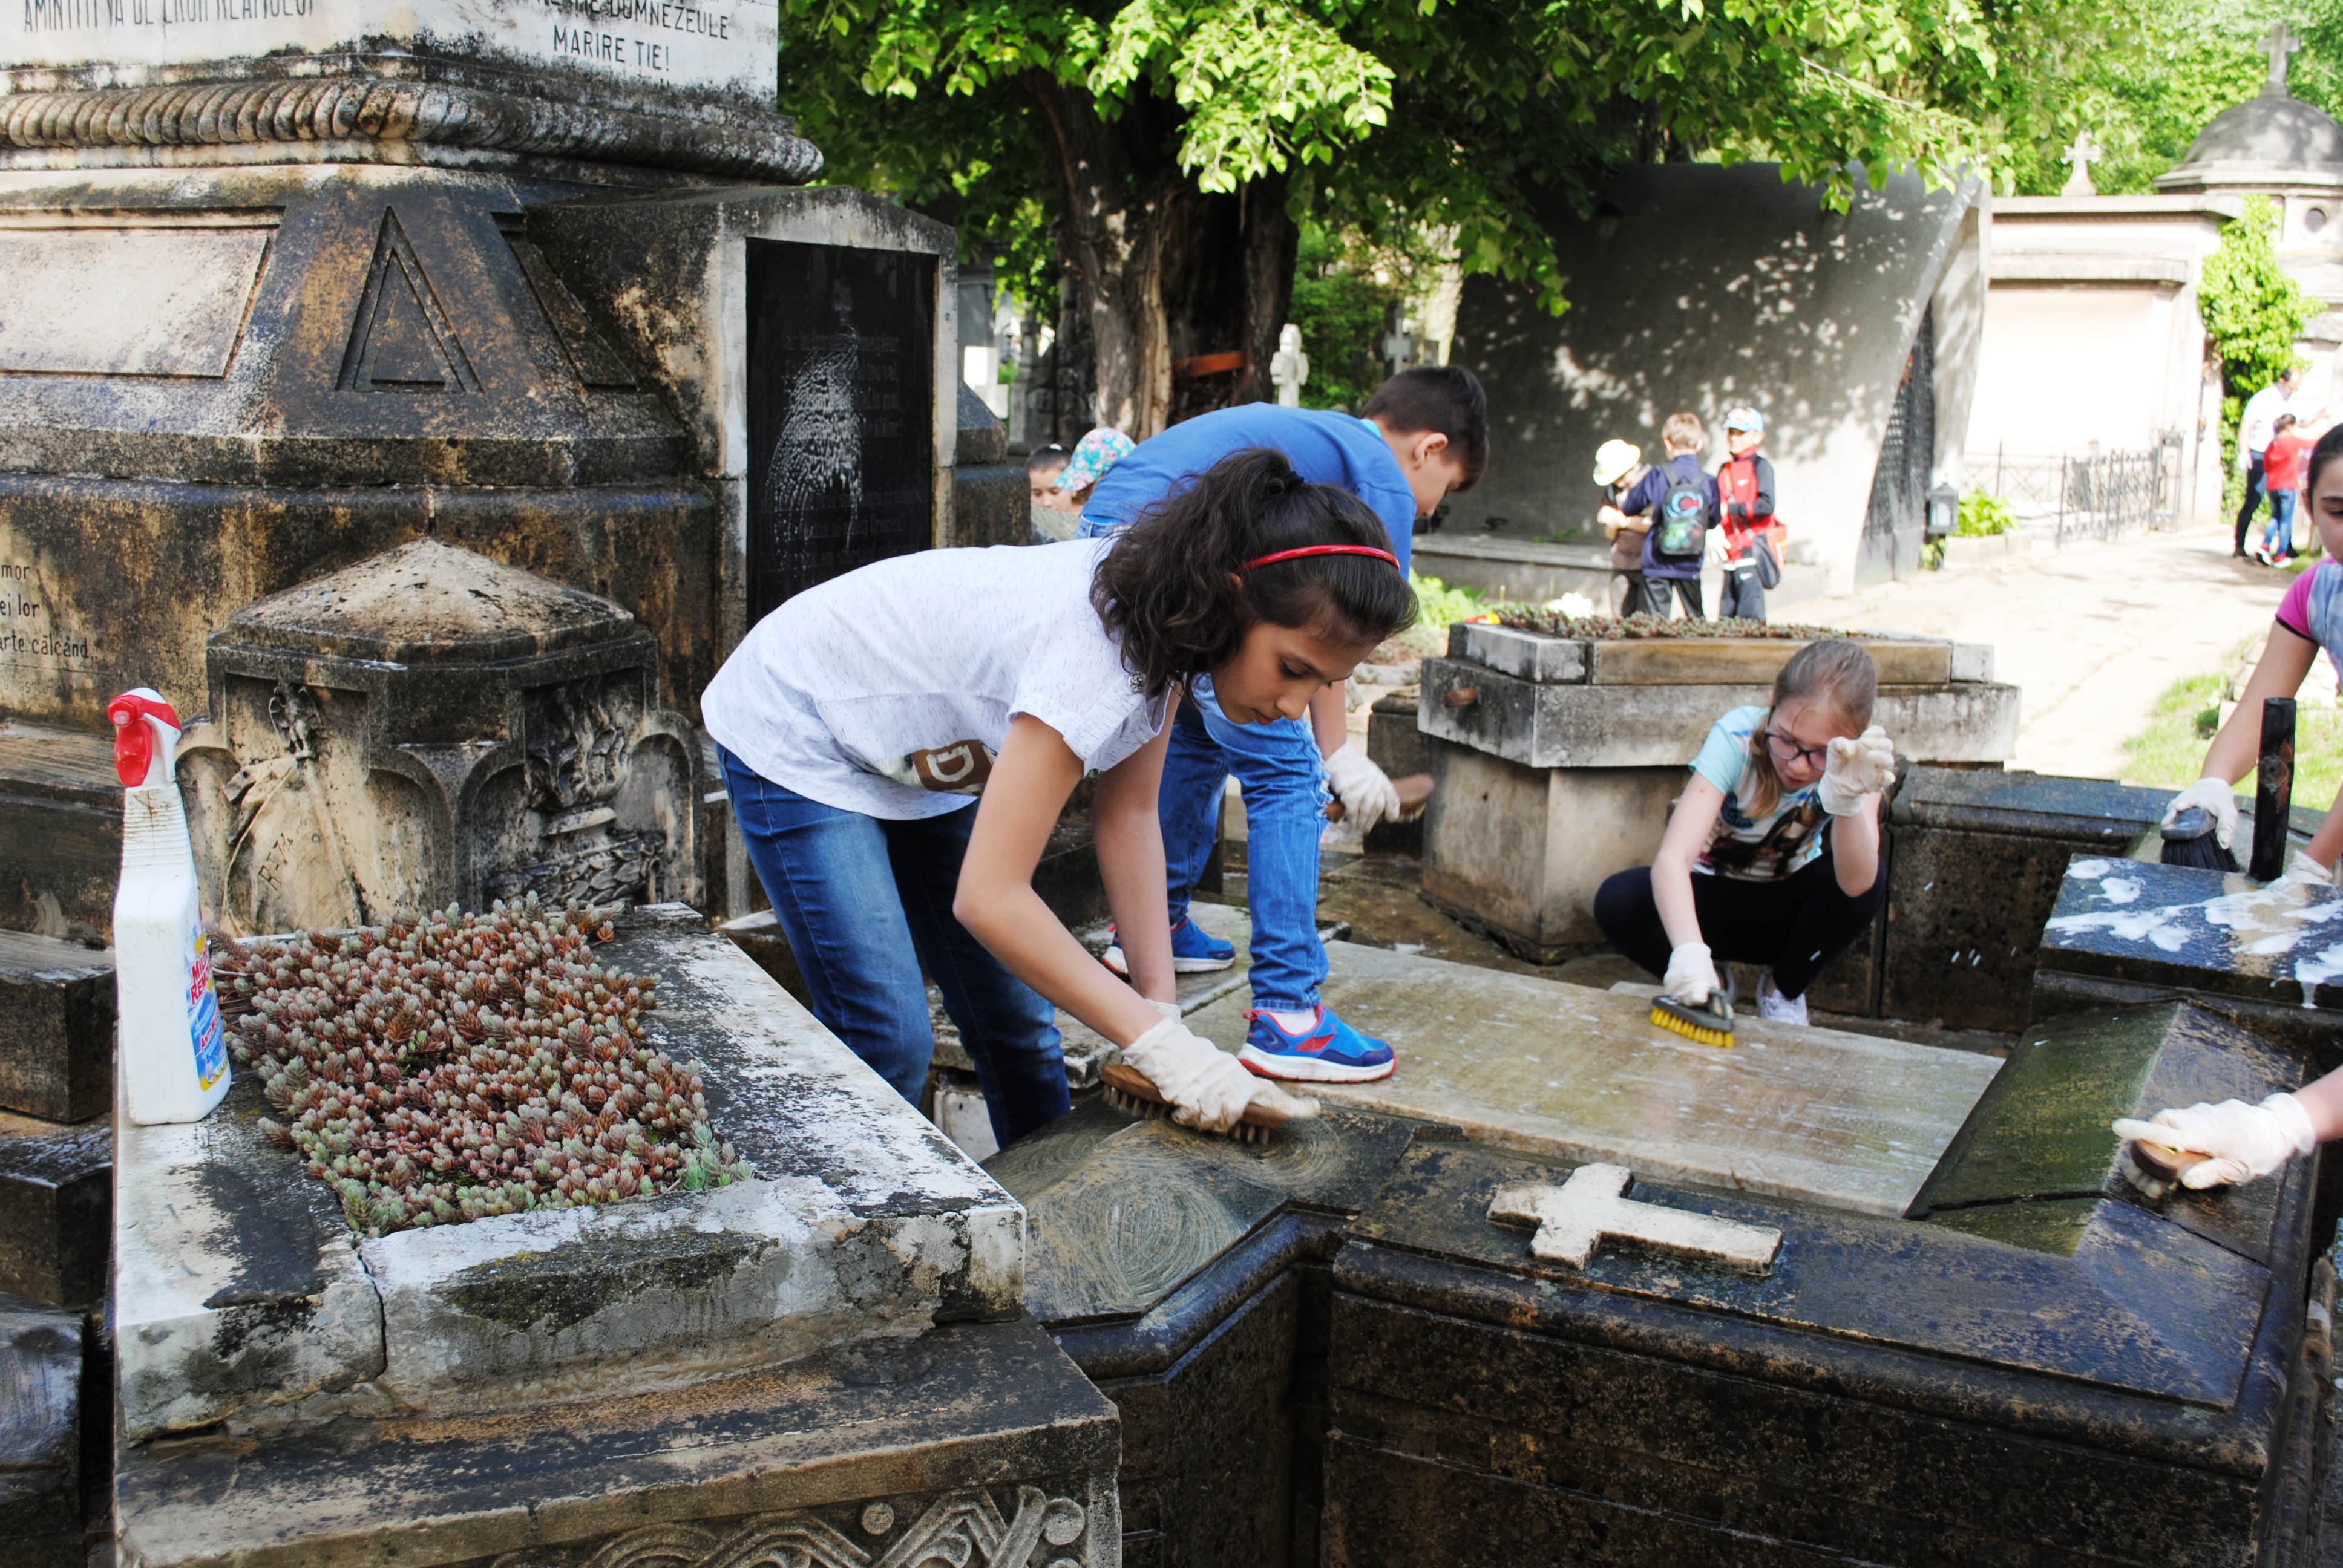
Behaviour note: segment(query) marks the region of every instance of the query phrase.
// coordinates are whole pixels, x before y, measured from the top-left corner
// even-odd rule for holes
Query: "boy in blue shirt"
[[[1388,1044],[1359,1034],[1319,1001],[1328,962],[1316,933],[1320,835],[1325,827],[1324,778],[1361,830],[1398,809],[1397,794],[1383,771],[1348,741],[1342,691],[1330,687],[1312,699],[1310,722],[1285,719],[1240,725],[1221,712],[1206,679],[1175,717],[1159,796],[1176,970],[1184,973],[1222,969],[1233,963],[1233,947],[1206,935],[1186,917],[1194,883],[1212,849],[1226,777],[1237,776],[1247,812],[1252,1008],[1241,1060],[1261,1076],[1308,1081],[1367,1081],[1390,1075],[1396,1062]],[[1422,367],[1391,378],[1368,403],[1363,417],[1253,403],[1214,411],[1177,425],[1131,451],[1100,482],[1081,512],[1085,538],[1122,528],[1232,453],[1264,446],[1282,451],[1303,479],[1349,489],[1381,518],[1403,569],[1409,565],[1415,518],[1430,515],[1446,495],[1476,483],[1488,459],[1485,398],[1477,378],[1463,368]],[[1121,970],[1119,946],[1106,959]]]

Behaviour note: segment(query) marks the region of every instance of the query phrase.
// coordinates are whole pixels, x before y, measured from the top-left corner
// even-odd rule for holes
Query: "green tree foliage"
[[[1916,165],[1938,179],[1996,156],[2010,126],[2031,136],[2035,99],[2010,90],[2001,60],[2077,5],[2070,0],[784,0],[780,101],[829,156],[830,176],[883,190],[959,222],[971,247],[1006,250],[1012,272],[1044,291],[1053,276],[1081,282],[1105,411],[1141,436],[1174,413],[1174,368],[1186,356],[1244,347],[1263,367],[1285,308],[1299,220],[1315,217],[1382,243],[1433,226],[1455,235],[1463,267],[1535,286],[1552,309],[1564,307],[1562,269],[1538,214],[1558,203],[1585,207],[1593,184],[1624,162],[1664,158],[1770,159],[1846,201],[1858,175]],[[1243,299],[1242,321],[1214,318],[1233,295]]]
[[[2276,205],[2264,196],[2247,197],[2240,216],[2225,226],[2219,244],[2205,263],[2198,296],[2199,310],[2222,369],[2225,458],[2234,462],[2236,432],[2244,399],[2275,381],[2285,369],[2298,362],[2293,344],[2323,306],[2306,296],[2279,266],[2273,243],[2280,217]]]

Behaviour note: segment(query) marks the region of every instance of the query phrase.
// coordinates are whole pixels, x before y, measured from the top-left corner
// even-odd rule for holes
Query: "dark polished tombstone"
[[[747,241],[747,410],[749,461],[749,620],[751,624],[796,593],[875,560],[928,547],[934,529],[933,425],[929,412],[937,261],[923,255],[752,238]]]
[[[1123,1560],[1133,1568],[1219,1568],[1316,1562],[1317,1485],[1325,1375],[1326,1267],[1350,1218],[1366,1204],[1413,1139],[1440,1131],[1402,1119],[1334,1110],[1256,1147],[1137,1119],[1095,1099],[986,1164],[1028,1211],[1027,1308],[1121,1413]]]
[[[2277,884],[2262,888],[2242,875],[2085,855],[2068,863],[2041,940],[2032,998],[2032,1015],[2038,1020],[2073,1011],[2180,998],[2309,1052],[2325,1070],[2343,1064],[2343,891]]]
[[[1467,1561],[1533,1564],[1800,1563],[1846,1560],[1898,1564],[2252,1563],[2306,1484],[2288,1423],[2316,1401],[2289,1397],[2301,1359],[2314,1167],[2302,1162],[2271,1181],[2149,1205],[2117,1175],[2110,1118],[2197,1098],[2257,1097],[2302,1081],[2302,1056],[2190,1008],[2171,1005],[2041,1025],[1995,1080],[1905,1221],[1637,1181],[1634,1201],[1779,1229],[1779,1254],[1762,1276],[1605,1243],[1583,1270],[1532,1256],[1528,1237],[1486,1218],[1500,1186],[1564,1180],[1570,1169],[1476,1145],[1412,1148],[1333,1263],[1323,1562],[1344,1565]]]

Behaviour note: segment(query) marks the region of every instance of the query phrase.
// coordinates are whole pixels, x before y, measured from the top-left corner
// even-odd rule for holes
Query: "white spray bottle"
[[[226,1093],[231,1081],[189,834],[173,766],[181,729],[176,713],[158,693],[142,687],[116,698],[106,710],[116,728],[116,770],[125,786],[122,872],[113,914],[117,987],[118,1063],[127,1115],[138,1124],[194,1121],[209,1112]]]

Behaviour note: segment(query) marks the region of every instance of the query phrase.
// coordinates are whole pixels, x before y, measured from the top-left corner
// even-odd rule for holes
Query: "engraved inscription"
[[[0,661],[49,668],[86,669],[92,655],[89,637],[58,628],[37,569],[13,563],[0,563]]]
[[[1016,1486],[1013,1513],[1005,1514],[988,1489],[975,1488],[946,1494],[918,1510],[918,1499],[873,1502],[857,1512],[849,1507],[835,1523],[814,1510],[755,1516],[724,1527],[677,1523],[649,1526],[577,1546],[524,1550],[497,1558],[489,1568],[606,1568],[657,1563],[663,1568],[758,1568],[782,1563],[794,1568],[924,1568],[941,1563],[965,1568],[1026,1568],[1049,1546],[1048,1568],[1081,1568],[1091,1518],[1081,1503],[1031,1485]],[[855,1541],[849,1531],[886,1538],[906,1516],[913,1521],[890,1540]]]

